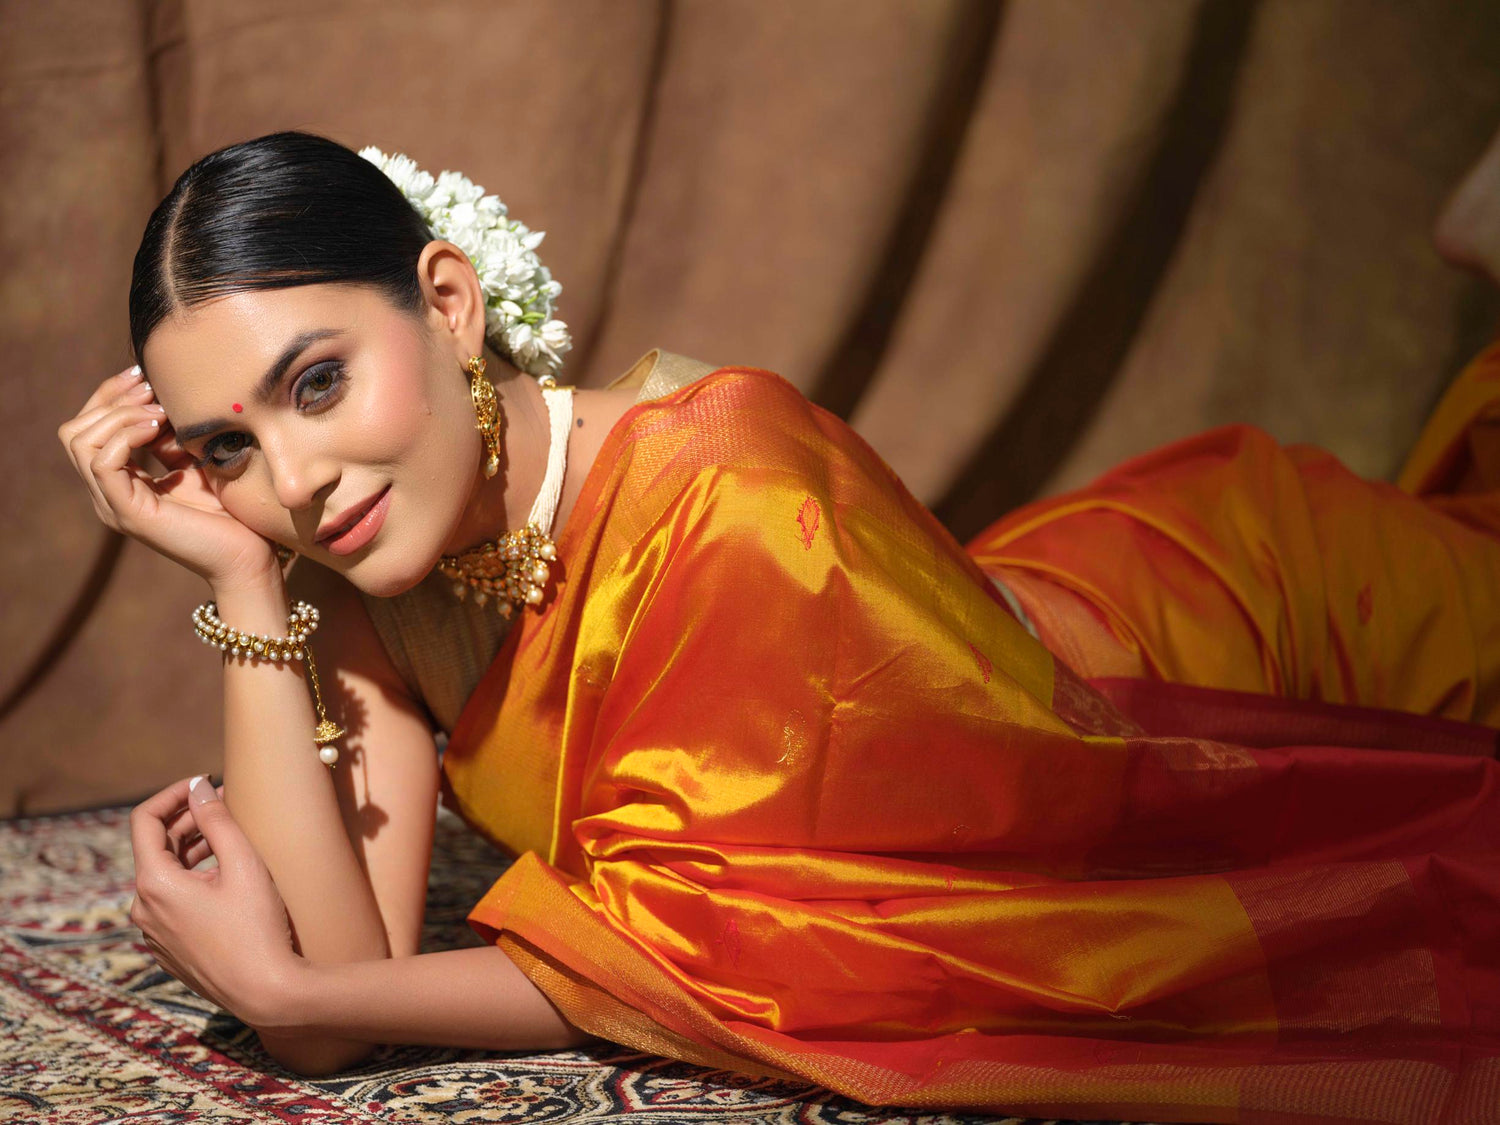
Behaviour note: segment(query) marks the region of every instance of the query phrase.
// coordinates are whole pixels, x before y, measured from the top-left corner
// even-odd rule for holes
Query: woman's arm
[[[311,735],[316,720],[301,662],[251,662],[231,657],[224,662],[224,802],[266,865],[285,903],[299,953],[311,959],[353,961],[389,956],[381,915],[343,824],[329,769],[319,761]],[[221,620],[242,631],[286,636],[287,593],[279,575],[256,587],[213,590]],[[302,1045],[276,1037],[261,1037],[266,1050],[289,1070],[308,1061],[299,1053]],[[359,1056],[353,1044],[327,1044],[328,1061],[352,1062]],[[309,641],[316,654],[321,631],[338,618],[329,615]]]
[[[569,1024],[538,989],[497,946],[484,946],[401,958],[345,963],[301,961],[298,972],[278,983],[268,998],[263,1024],[277,1034],[309,1044],[327,1041],[441,1046],[495,1050],[553,1049],[579,1045],[592,1038]],[[335,1060],[323,1065],[312,1059],[295,1069],[308,1077],[332,1073],[341,1067]]]
[[[391,669],[356,592],[341,578],[303,559],[285,588],[215,591],[222,619],[252,632],[284,633],[287,597],[305,598],[320,609],[320,628],[310,639],[328,712],[349,731],[338,743],[341,758],[332,771],[319,761],[311,736],[315,715],[301,665],[226,663],[224,802],[266,864],[285,903],[299,953],[310,962],[357,962],[415,954],[420,936],[437,791],[436,753],[430,730]],[[289,1070],[341,1069],[359,1061],[371,1048],[368,1043],[262,1034],[262,1046]]]

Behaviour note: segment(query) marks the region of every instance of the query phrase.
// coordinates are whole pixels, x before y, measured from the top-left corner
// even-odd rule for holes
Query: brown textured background
[[[1493,291],[1438,259],[1428,234],[1448,192],[1500,122],[1500,7],[1491,0],[795,0],[424,0],[6,0],[0,7],[0,354],[6,370],[0,418],[0,817],[135,801],[181,776],[220,768],[218,669],[192,637],[187,618],[205,588],[167,561],[103,531],[54,433],[102,378],[129,363],[125,297],[132,257],[147,214],[187,163],[216,147],[281,128],[303,128],[466,172],[539,230],[577,343],[567,369],[578,384],[600,386],[650,347],[776,370],[852,423],[961,539],[1027,498],[1080,484],[1123,457],[1214,424],[1251,421],[1285,441],[1315,441],[1371,477],[1391,474],[1441,388],[1496,327]]]

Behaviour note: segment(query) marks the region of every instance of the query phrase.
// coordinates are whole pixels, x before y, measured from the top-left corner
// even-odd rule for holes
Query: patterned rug
[[[957,1116],[872,1109],[818,1089],[699,1068],[603,1044],[576,1051],[518,1054],[408,1047],[384,1047],[364,1065],[327,1079],[299,1079],[263,1053],[252,1031],[160,970],[127,915],[134,888],[127,805],[112,809],[0,822],[0,1122],[55,1125],[180,1125],[191,1122],[393,1123],[630,1122],[634,1124],[775,1122],[832,1125],[1034,1123],[1036,1119]],[[439,809],[423,952],[480,944],[464,917],[504,867],[505,859],[445,808]]]

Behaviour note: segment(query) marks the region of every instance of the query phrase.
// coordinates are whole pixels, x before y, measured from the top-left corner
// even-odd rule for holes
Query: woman
[[[135,809],[136,921],[166,969],[252,1025],[278,1061],[312,1075],[351,1065],[378,1043],[548,1049],[598,1036],[707,1065],[817,1082],[871,1103],[1184,1121],[1490,1120],[1500,1081],[1500,880],[1496,879],[1497,550],[1493,494],[1465,446],[1492,397],[1493,355],[1463,376],[1423,447],[1431,501],[1354,479],[1330,461],[1233,427],[1132,462],[1088,491],[1015,512],[962,549],[857,436],[774,374],[650,353],[606,389],[568,391],[547,378],[566,347],[550,276],[523,258],[537,240],[469,185],[304,135],[280,133],[212,154],[187,171],[147,224],[131,291],[136,369],[108,379],[60,434],[105,520],[204,576],[213,599],[194,621],[225,658],[225,795],[177,783]],[[417,955],[439,778],[472,827],[519,857],[469,915],[486,947]],[[155,479],[131,463],[132,450],[152,450],[169,471]],[[1405,559],[1446,567],[1412,585]],[[284,577],[277,547],[303,556]],[[451,733],[439,770],[433,731]]]

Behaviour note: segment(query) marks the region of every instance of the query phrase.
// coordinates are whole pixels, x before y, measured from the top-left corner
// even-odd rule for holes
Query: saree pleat
[[[1453,717],[1418,749],[1287,743],[1257,747],[1160,728],[1164,711],[1092,688],[1016,621],[984,571],[854,433],[771,372],[729,367],[628,412],[608,437],[558,544],[560,579],[550,602],[516,625],[461,716],[442,761],[452,796],[468,822],[519,857],[468,916],[475,933],[500,945],[575,1025],[620,1042],[710,1066],[814,1082],[872,1104],[1185,1122],[1491,1122],[1500,1097],[1500,795],[1493,747]],[[1182,631],[1131,636],[1134,652],[1163,665],[1215,640],[1197,616],[1235,612],[1245,631],[1233,654],[1284,689],[1320,689],[1333,666],[1301,601],[1288,621],[1260,601],[1256,585],[1316,562],[1316,521],[1306,508],[1278,504],[1252,537],[1200,558],[1186,548],[1226,536],[1212,480],[1173,514],[1203,502],[1198,540],[1159,516],[1137,521],[1173,550],[1149,561],[1151,581],[1220,585],[1187,609],[1118,596],[1121,628],[1145,604]],[[1225,471],[1257,469],[1251,493],[1301,488],[1298,462],[1263,464],[1252,439],[1213,446]],[[1103,549],[1108,568],[1130,571],[1140,538],[1128,521]],[[1281,716],[1278,733],[1351,731],[1323,714],[1321,728]],[[1488,697],[1472,652],[1464,680],[1471,703]],[[1419,690],[1442,693],[1437,672]]]

